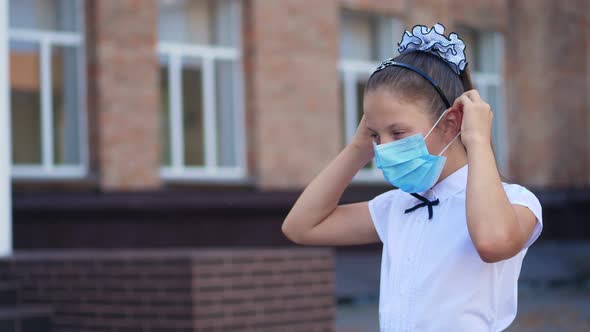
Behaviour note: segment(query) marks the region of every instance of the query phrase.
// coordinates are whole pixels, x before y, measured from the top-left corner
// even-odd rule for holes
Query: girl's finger
[[[465,105],[473,103],[471,99],[464,94],[463,94],[457,98],[454,102],[452,107],[454,107],[457,105],[462,104],[460,105]]]
[[[471,101],[476,102],[483,101],[478,91],[474,89],[473,89],[463,93],[467,96],[468,96]]]

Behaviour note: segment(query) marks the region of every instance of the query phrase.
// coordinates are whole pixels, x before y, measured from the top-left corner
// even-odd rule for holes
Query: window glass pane
[[[457,32],[466,45],[466,54],[469,65],[472,69],[471,71],[489,73],[499,73],[500,69],[499,66],[500,62],[498,48],[498,33],[491,31],[480,31],[470,28],[461,28]]]
[[[194,1],[182,0],[163,0],[159,2],[159,38],[163,41],[168,41],[189,43],[202,44],[209,44],[211,39],[211,7],[209,1],[201,0]]]
[[[53,112],[53,136],[54,162],[57,164],[79,164],[81,159],[80,156],[80,134],[79,130],[80,126],[78,96],[79,95],[78,86],[78,49],[71,47],[53,46],[51,54],[52,82]]]
[[[183,62],[182,75],[182,105],[184,138],[184,160],[186,166],[204,166],[204,152],[203,119],[202,76],[202,65],[200,61],[196,59],[185,59]]]
[[[492,141],[496,159],[500,168],[503,168],[506,162],[506,157],[507,139],[505,130],[506,124],[506,119],[502,108],[501,93],[500,87],[495,85],[487,86],[485,100],[489,103],[494,114],[492,128]]]
[[[165,166],[170,166],[171,164],[170,128],[170,97],[169,74],[168,57],[164,56],[160,56],[160,100],[161,104],[160,107],[161,113],[160,113],[162,152],[162,158],[161,163]]]
[[[480,50],[477,33],[474,29],[464,27],[458,29],[457,33],[464,42],[466,46],[465,50],[467,61],[472,72],[475,71],[480,71],[480,65],[478,60]]]
[[[11,108],[12,158],[14,164],[41,164],[41,133],[40,110],[40,89],[39,50],[37,46],[33,44],[21,42],[10,42],[10,66]]]
[[[214,24],[212,42],[217,45],[228,46],[238,46],[240,43],[240,36],[241,14],[239,4],[236,0],[218,0],[212,2],[214,16]]]
[[[344,10],[341,16],[341,25],[340,48],[341,59],[374,62],[381,61],[387,58],[393,57],[398,55],[397,48],[398,39],[404,31],[402,23],[394,18],[389,16],[382,16],[359,12]]]
[[[9,19],[11,28],[33,29],[62,31],[78,31],[78,0],[10,0],[9,7],[10,14]]]
[[[378,17],[377,20],[377,58],[376,60],[381,61],[399,55],[397,43],[399,37],[400,39],[404,31],[402,23],[398,20],[391,17]]]
[[[492,127],[492,138],[495,145],[497,146],[498,143],[495,143],[500,139],[499,130],[499,126],[503,124],[501,122],[500,124],[501,118],[496,110],[498,110],[499,105],[498,104],[499,99],[498,96],[498,91],[497,87],[493,85],[489,85],[485,90],[485,94],[481,97],[489,103],[492,110],[495,114],[494,115]]]
[[[492,142],[494,146],[496,154],[501,146],[501,142],[498,140],[503,139],[500,132],[500,127],[502,119],[501,114],[497,112],[498,108],[498,103],[499,99],[498,92],[498,88],[494,85],[486,85],[480,84],[477,88],[480,92],[481,96],[485,101],[489,103],[491,108],[494,113],[492,128]],[[498,158],[498,156],[495,157]]]
[[[479,40],[478,47],[479,49],[477,61],[480,65],[478,70],[482,72],[491,73],[499,73],[499,60],[497,57],[498,54],[496,42],[496,33],[488,31],[483,31],[479,33]]]
[[[158,24],[159,38],[162,41],[209,45],[221,45],[228,46],[237,45],[239,40],[239,29],[240,15],[237,1],[225,0],[220,1],[206,0],[161,0],[159,3],[159,20]]]
[[[375,40],[376,30],[375,23],[368,14],[356,13],[348,11],[343,11],[341,18],[341,30],[340,51],[342,59],[350,60],[373,61],[377,61],[376,50],[376,44]]]
[[[215,66],[216,78],[216,110],[218,138],[218,160],[219,166],[237,166],[236,151],[235,131],[236,113],[235,97],[236,91],[235,91],[237,63],[229,61],[218,61]]]

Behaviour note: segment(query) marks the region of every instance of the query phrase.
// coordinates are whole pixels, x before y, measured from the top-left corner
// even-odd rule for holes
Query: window
[[[503,37],[501,33],[490,31],[483,31],[466,28],[462,28],[458,33],[467,46],[466,51],[467,58],[471,72],[474,86],[477,89],[484,100],[489,103],[494,113],[492,129],[492,142],[494,146],[495,154],[496,159],[501,172],[506,170],[507,156],[506,121],[506,113],[504,103],[503,78],[503,62],[504,46]]]
[[[78,177],[86,174],[86,163],[85,138],[81,131],[84,126],[82,94],[86,91],[83,64],[82,0],[11,0],[9,4],[10,74],[11,120],[13,177]]]
[[[245,143],[242,95],[242,72],[240,48],[240,6],[237,0],[195,0],[160,0],[159,5],[159,20],[158,24],[159,38],[158,51],[160,59],[160,76],[163,155],[162,162],[162,176],[168,179],[240,179],[245,176]]]
[[[398,56],[396,39],[401,37],[403,30],[401,22],[394,18],[349,11],[343,11],[341,17],[340,63],[339,68],[341,79],[341,95],[344,112],[344,122],[345,130],[344,145],[350,140],[355,132],[363,113],[363,94],[366,82],[371,74],[380,63],[387,58]],[[384,181],[380,171],[376,168],[374,160],[355,175],[355,180],[366,181]]]

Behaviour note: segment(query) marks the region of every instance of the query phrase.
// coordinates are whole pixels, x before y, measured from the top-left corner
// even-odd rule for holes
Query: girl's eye
[[[370,136],[374,143],[375,142],[376,144],[380,144],[379,141],[379,135],[377,134],[371,134]]]
[[[400,131],[395,131],[394,133],[393,131],[394,136],[399,136],[404,134],[404,132]]]

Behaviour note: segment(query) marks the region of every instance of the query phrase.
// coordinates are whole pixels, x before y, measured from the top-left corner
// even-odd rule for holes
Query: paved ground
[[[574,332],[590,331],[590,287],[579,288],[561,287],[556,289],[540,290],[526,290],[520,291],[519,308],[515,322],[505,331],[514,332]]]
[[[520,291],[518,314],[516,320],[505,332],[590,332],[590,288],[584,290],[567,288],[529,291]],[[378,332],[378,303],[342,304],[338,306],[337,315],[337,332]]]
[[[336,332],[379,332],[378,315],[378,304],[374,302],[372,303],[348,304],[342,304],[338,305],[337,312],[336,326],[337,328]]]
[[[519,306],[516,320],[505,332],[590,332],[590,242],[565,242],[550,241],[536,243],[530,248],[524,261],[519,284]],[[364,257],[360,254],[354,254],[349,257],[337,256],[337,290],[339,297],[351,300],[348,304],[338,305],[336,325],[338,332],[378,332],[378,274],[380,257],[374,255]],[[364,265],[363,269],[358,267]]]

